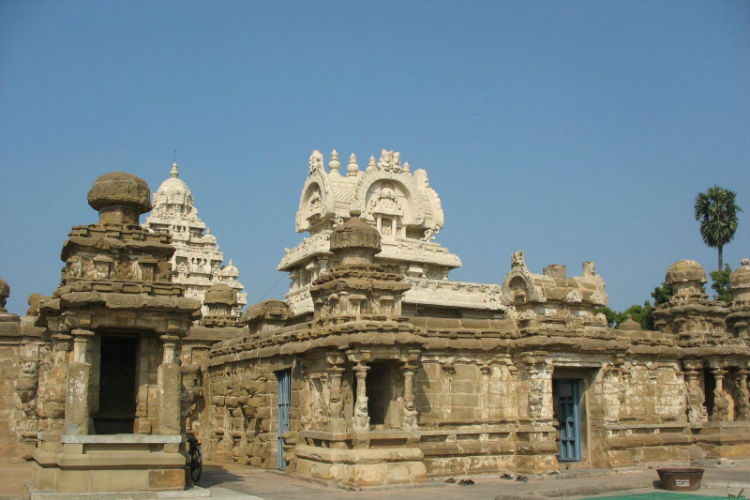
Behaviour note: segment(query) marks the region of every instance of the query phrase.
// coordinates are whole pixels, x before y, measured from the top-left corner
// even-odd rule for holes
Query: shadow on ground
[[[221,484],[236,483],[241,482],[245,479],[242,476],[232,473],[222,466],[218,464],[203,464],[203,471],[200,479],[197,485],[203,488],[209,488]]]

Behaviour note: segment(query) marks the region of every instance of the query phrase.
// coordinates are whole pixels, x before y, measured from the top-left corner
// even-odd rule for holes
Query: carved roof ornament
[[[87,198],[89,205],[99,212],[99,225],[137,225],[139,221],[139,216],[151,210],[150,191],[146,182],[137,176],[123,172],[112,172],[98,177],[88,193]]]
[[[511,254],[511,269],[504,279],[502,287],[504,304],[518,308],[527,309],[529,313],[533,312],[531,308],[544,303],[549,303],[547,311],[558,313],[564,310],[572,310],[576,315],[593,316],[593,307],[606,305],[608,301],[604,280],[595,272],[595,264],[591,261],[583,262],[582,275],[568,277],[566,266],[558,264],[552,264],[545,267],[542,274],[531,273],[527,267],[523,251],[519,250]]]
[[[190,188],[180,177],[180,172],[176,162],[171,165],[169,177],[162,183],[153,196],[154,211],[147,219],[145,225],[155,231],[164,231],[170,234],[175,251],[171,259],[173,281],[186,286],[186,296],[201,300],[203,314],[207,315],[211,312],[204,301],[207,290],[213,285],[220,282],[232,288],[237,295],[237,302],[232,307],[232,314],[238,318],[247,300],[247,295],[238,279],[240,272],[230,259],[229,265],[223,266],[224,257],[217,242],[217,238],[199,217]]]
[[[348,165],[347,166],[347,175],[350,176],[356,176],[359,172],[359,165],[357,164],[357,160],[356,156],[353,152],[350,156]]]
[[[351,216],[345,223],[335,226],[330,239],[330,250],[338,257],[340,265],[365,265],[372,264],[374,255],[381,251],[381,236],[375,228],[361,219],[359,211],[352,211]]]
[[[750,304],[750,259],[744,258],[741,262],[741,266],[733,271],[730,276],[730,282],[729,289],[733,296],[733,302],[735,305],[744,304]]]
[[[216,283],[209,288],[206,293],[204,303],[209,305],[220,304],[230,306],[236,305],[237,301],[237,296],[236,291],[227,285],[222,283]]]
[[[6,307],[6,302],[9,296],[10,292],[10,288],[6,281],[0,278],[0,312],[7,312]]]
[[[308,174],[311,175],[318,171],[323,169],[323,156],[321,152],[316,149],[312,153],[309,159],[309,169]]]
[[[687,302],[706,299],[706,295],[702,292],[702,287],[707,281],[705,270],[699,263],[693,260],[684,259],[676,262],[667,270],[665,277],[665,283],[671,287],[674,292],[670,302]]]
[[[303,186],[295,219],[296,231],[310,233],[297,247],[285,251],[277,269],[288,272],[292,282],[287,297],[293,315],[312,312],[313,306],[309,291],[312,282],[332,266],[330,240],[334,227],[349,221],[352,211],[358,211],[361,222],[369,225],[380,234],[381,250],[374,258],[374,262],[393,272],[404,273],[413,285],[403,299],[408,303],[443,305],[501,310],[505,308],[500,299],[500,287],[496,284],[461,283],[447,280],[449,272],[461,265],[460,259],[434,240],[445,224],[443,208],[437,192],[431,186],[425,169],[412,169],[397,151],[382,149],[379,161],[372,155],[365,169],[360,171],[356,155],[351,154],[344,174],[338,151],[333,151],[325,168],[323,155],[316,149],[310,157],[309,173]]]

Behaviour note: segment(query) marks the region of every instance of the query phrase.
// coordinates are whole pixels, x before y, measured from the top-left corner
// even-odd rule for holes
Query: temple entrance
[[[137,338],[132,336],[113,336],[101,335],[101,353],[99,365],[100,373],[100,384],[98,412],[93,417],[95,433],[100,434],[133,433],[136,405],[136,366]]]
[[[370,369],[367,375],[366,383],[368,402],[368,412],[370,419],[370,425],[376,428],[400,428],[400,413],[397,407],[397,398],[401,394],[403,385],[402,378],[399,372],[399,365],[395,362],[375,362],[370,365]]]
[[[581,461],[581,429],[580,406],[580,379],[555,379],[553,383],[553,394],[555,399],[559,429],[559,439],[560,453],[558,459],[562,462],[572,462]]]

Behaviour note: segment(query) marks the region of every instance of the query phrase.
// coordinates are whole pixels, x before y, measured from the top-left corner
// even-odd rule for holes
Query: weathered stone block
[[[151,490],[179,490],[185,488],[185,473],[183,469],[173,469],[171,470],[150,470],[148,476],[148,488]]]

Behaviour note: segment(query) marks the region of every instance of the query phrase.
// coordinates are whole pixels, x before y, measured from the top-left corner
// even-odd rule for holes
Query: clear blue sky
[[[595,260],[615,310],[646,300],[673,261],[689,257],[714,270],[717,252],[703,245],[692,211],[695,194],[715,184],[735,190],[742,210],[737,237],[725,248],[725,261],[736,267],[750,252],[750,18],[748,1],[675,1],[309,2],[0,1],[0,275],[11,285],[10,311],[23,314],[30,292],[51,293],[59,283],[61,246],[71,226],[96,222],[96,213],[86,204],[86,194],[97,175],[121,169],[143,177],[154,190],[167,177],[175,147],[183,178],[192,188],[200,214],[239,269],[251,302],[284,295],[289,281],[275,269],[285,250],[301,241],[293,222],[312,149],[358,155],[361,163],[384,148],[399,150],[413,168],[425,168],[443,203],[447,223],[437,240],[462,258],[464,266],[452,274],[453,279],[500,283],[510,267],[510,253],[524,248],[529,267],[537,273],[550,263],[567,264],[570,274],[579,274],[583,260]]]

